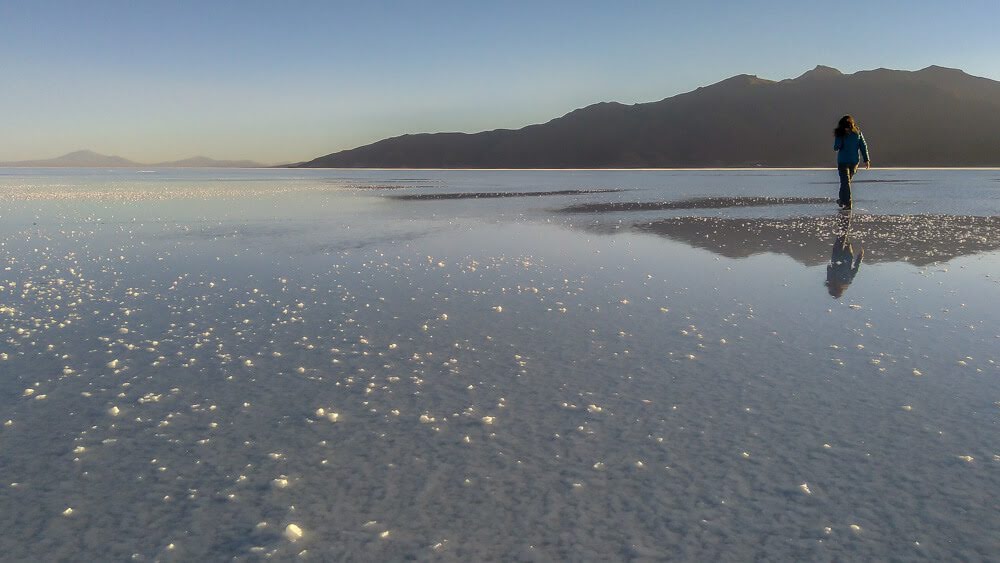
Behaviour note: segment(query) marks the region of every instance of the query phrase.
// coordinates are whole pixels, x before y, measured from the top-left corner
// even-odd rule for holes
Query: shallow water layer
[[[423,171],[108,171],[0,169],[0,553],[10,560],[253,560],[257,559],[448,560],[986,560],[1000,551],[1000,270],[1000,171],[873,171],[860,174],[851,217],[825,201],[837,191],[836,171],[605,172]],[[590,212],[561,213],[567,206],[589,206]]]

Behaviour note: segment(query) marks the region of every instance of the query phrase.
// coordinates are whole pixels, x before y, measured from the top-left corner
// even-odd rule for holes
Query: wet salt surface
[[[617,189],[606,189],[602,190],[567,190],[545,191],[528,191],[476,192],[438,193],[415,193],[400,195],[387,196],[392,199],[407,201],[465,199],[487,199],[517,197],[539,197],[560,196],[618,192],[623,190]]]
[[[997,171],[872,171],[860,187],[850,222],[825,203],[643,210],[563,215],[544,197],[409,202],[387,199],[390,194],[623,189],[619,192],[561,196],[554,206],[743,197],[826,198],[834,171],[626,172],[197,171],[124,172],[2,170],[0,189],[0,553],[13,560],[74,558],[95,560],[314,559],[608,559],[985,560],[1000,552],[1000,356]],[[824,284],[837,240],[846,236],[863,261],[841,297],[832,299]]]
[[[616,202],[597,202],[573,205],[563,208],[559,212],[568,213],[601,213],[621,211],[654,211],[739,208],[740,207],[768,207],[780,205],[797,205],[833,203],[833,198],[770,197],[742,196],[744,197],[701,197],[669,201],[643,202],[620,201]]]

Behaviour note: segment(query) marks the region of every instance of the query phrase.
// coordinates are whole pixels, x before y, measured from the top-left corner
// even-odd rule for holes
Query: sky
[[[855,2],[751,1],[498,1],[476,0],[367,1],[0,0],[0,161],[54,157],[81,148],[144,162],[174,160],[197,155],[272,163],[300,161],[405,133],[516,128],[549,120],[600,100],[634,103],[658,100],[744,73],[777,80],[797,76],[821,63],[848,72],[882,67],[914,71],[936,63],[1000,81],[1000,4],[997,0],[944,3],[924,0]]]

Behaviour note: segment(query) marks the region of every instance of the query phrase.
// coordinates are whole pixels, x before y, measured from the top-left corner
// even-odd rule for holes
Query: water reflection
[[[830,264],[827,265],[827,277],[826,284],[829,294],[834,298],[840,298],[853,281],[859,270],[864,254],[864,250],[859,241],[853,240],[851,234],[851,223],[852,215],[850,211],[839,214],[837,220],[840,231],[834,242]]]
[[[591,223],[580,227],[595,233],[613,234],[631,230],[665,237],[730,258],[743,258],[764,253],[783,254],[807,266],[817,266],[826,263],[830,254],[830,234],[840,235],[845,231],[838,217],[746,218],[708,217],[672,217],[654,221],[629,224]],[[869,263],[888,262],[905,262],[920,266],[949,261],[960,256],[1000,250],[1000,217],[941,215],[866,215],[853,216],[850,227],[851,237],[854,241],[864,240],[868,251],[864,259]]]

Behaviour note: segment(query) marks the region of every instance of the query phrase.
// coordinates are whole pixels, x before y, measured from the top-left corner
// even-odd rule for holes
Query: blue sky
[[[474,131],[542,122],[593,102],[613,100],[629,103],[658,100],[744,72],[772,79],[792,78],[820,63],[849,72],[880,67],[914,70],[933,64],[960,68],[970,73],[1000,81],[1000,3],[995,0],[949,4],[919,0],[891,2],[689,2],[404,1],[398,2],[272,1],[0,0],[0,161],[55,156],[81,147],[146,162],[205,155],[217,158],[249,158],[265,162],[299,161],[403,133],[431,131]]]

